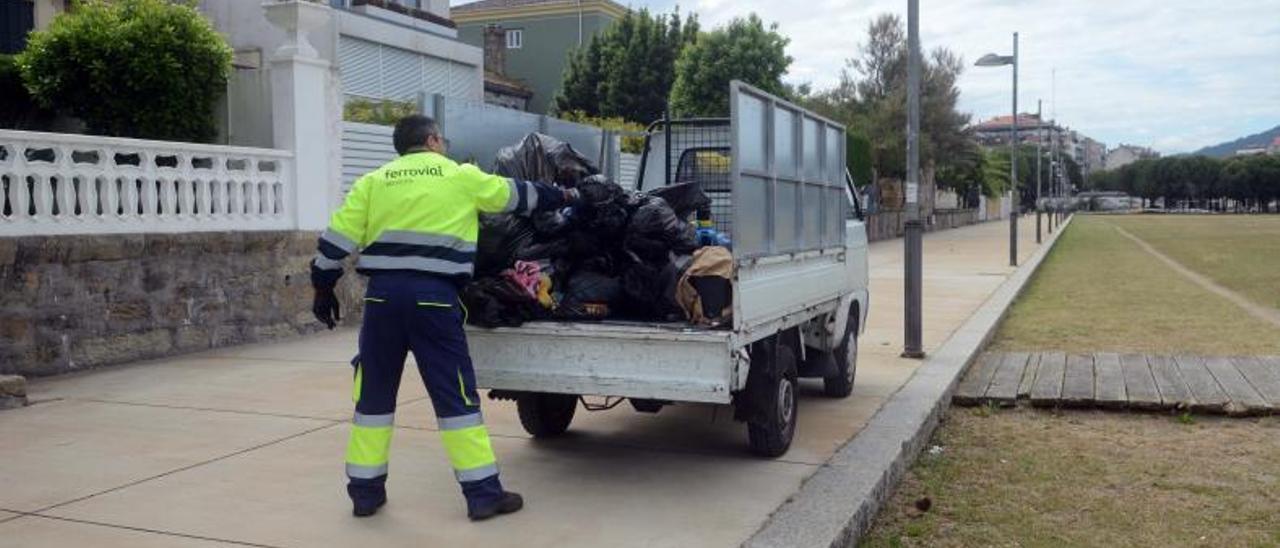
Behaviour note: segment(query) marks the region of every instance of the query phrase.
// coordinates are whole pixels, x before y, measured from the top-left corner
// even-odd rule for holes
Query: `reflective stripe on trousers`
[[[387,475],[390,445],[393,433],[394,413],[375,415],[366,415],[356,412],[353,419],[346,457],[346,467],[347,475],[352,478],[371,479]]]
[[[482,413],[477,412],[471,414],[452,417],[442,417],[438,419],[442,443],[448,455],[456,477],[460,482],[479,481],[498,474],[498,469],[487,430],[483,423]]]

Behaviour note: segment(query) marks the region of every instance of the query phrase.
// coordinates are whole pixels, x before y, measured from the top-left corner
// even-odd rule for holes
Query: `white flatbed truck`
[[[731,87],[731,118],[657,122],[649,130],[639,178],[640,190],[696,179],[711,198],[716,227],[731,236],[736,269],[732,287],[732,325],[716,329],[696,327],[688,323],[586,322],[532,322],[516,328],[467,328],[479,387],[490,389],[490,397],[516,400],[523,428],[536,437],[553,437],[566,431],[583,396],[601,396],[617,403],[626,397],[637,411],[656,412],[664,405],[691,402],[734,406],[734,418],[747,423],[749,447],[757,454],[776,458],[786,452],[796,431],[798,377],[823,377],[826,395],[847,398],[855,380],[859,337],[868,311],[867,239],[860,209],[845,168],[845,127],[745,84],[734,81]]]

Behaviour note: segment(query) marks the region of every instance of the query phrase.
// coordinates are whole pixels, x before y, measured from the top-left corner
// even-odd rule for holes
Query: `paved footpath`
[[[551,442],[534,442],[520,428],[513,405],[486,400],[485,411],[508,488],[525,493],[529,505],[523,512],[483,524],[469,523],[436,434],[429,403],[415,373],[407,373],[398,410],[387,507],[373,519],[350,518],[342,464],[350,410],[350,358],[356,334],[348,330],[280,343],[239,347],[31,382],[31,407],[0,412],[0,547],[75,546],[116,547],[315,546],[517,546],[521,548],[584,546],[735,546],[743,542],[908,379],[919,362],[897,358],[902,344],[902,242],[892,240],[871,245],[872,306],[853,397],[839,401],[821,397],[820,383],[805,382],[796,441],[788,454],[777,460],[758,459],[745,452],[745,426],[732,422],[728,410],[699,406],[671,407],[654,416],[634,413],[625,406],[605,413],[580,412],[568,436]],[[1007,265],[1007,223],[990,223],[928,235],[925,240],[925,349],[935,349],[1013,272]],[[1033,218],[1022,221],[1022,257],[1035,250]]]

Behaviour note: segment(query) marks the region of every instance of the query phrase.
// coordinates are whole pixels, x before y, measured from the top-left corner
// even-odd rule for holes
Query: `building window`
[[[513,30],[507,30],[505,34],[506,40],[506,45],[507,49],[521,49],[523,45],[523,34],[522,30],[517,29]]]
[[[17,54],[25,49],[27,35],[34,27],[34,4],[29,1],[13,1],[11,2],[0,2],[0,54]]]

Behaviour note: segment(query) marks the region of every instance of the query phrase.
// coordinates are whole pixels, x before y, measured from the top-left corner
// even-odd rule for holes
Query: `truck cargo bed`
[[[737,380],[736,366],[739,359],[733,331],[702,329],[683,323],[606,322],[533,322],[517,328],[482,329],[468,327],[468,336],[479,387],[493,389],[715,403],[729,403]]]

